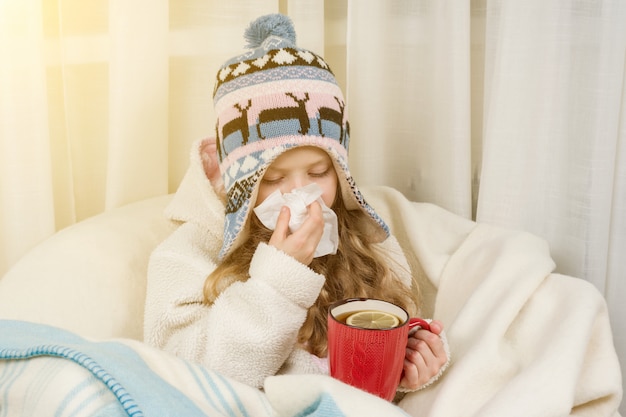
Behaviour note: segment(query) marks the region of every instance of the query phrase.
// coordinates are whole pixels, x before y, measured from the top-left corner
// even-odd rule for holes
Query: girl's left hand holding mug
[[[436,320],[430,323],[431,331],[425,330],[420,328],[409,337],[407,344],[406,353],[400,386],[409,390],[415,390],[426,383],[439,372],[442,366],[446,365],[447,359],[447,355],[441,338],[439,335],[443,329],[443,324]]]

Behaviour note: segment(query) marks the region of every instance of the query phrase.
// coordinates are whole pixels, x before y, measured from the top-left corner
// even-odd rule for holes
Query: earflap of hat
[[[366,228],[366,235],[371,236],[373,241],[379,243],[390,237],[390,229],[386,223],[367,202],[358,188],[345,163],[343,158],[338,157],[329,152],[337,173],[339,186],[341,190],[341,194],[345,205],[348,210],[363,210],[367,215],[367,221],[361,225]]]

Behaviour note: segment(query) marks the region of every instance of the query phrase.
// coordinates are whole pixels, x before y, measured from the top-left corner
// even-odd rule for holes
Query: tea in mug
[[[350,326],[368,329],[390,329],[400,325],[404,322],[397,316],[390,313],[378,310],[362,310],[358,311],[354,311],[346,312],[336,316],[336,319],[341,322]]]

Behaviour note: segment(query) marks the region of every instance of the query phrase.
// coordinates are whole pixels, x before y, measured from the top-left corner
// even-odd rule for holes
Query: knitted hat
[[[295,45],[295,31],[291,20],[285,15],[273,14],[260,17],[251,23],[244,34],[249,51],[226,62],[218,71],[214,92],[214,103],[217,120],[216,126],[217,152],[227,198],[223,247],[220,253],[221,259],[244,240],[247,232],[244,227],[256,199],[259,181],[270,164],[285,151],[302,146],[313,146],[325,150],[331,158],[338,176],[342,195],[348,210],[363,209],[369,216],[368,233],[373,233],[379,241],[389,235],[389,228],[366,202],[357,188],[348,168],[349,126],[344,98],[332,72],[322,57]]]

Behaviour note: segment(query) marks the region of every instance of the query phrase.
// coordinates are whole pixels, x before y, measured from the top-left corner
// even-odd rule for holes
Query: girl
[[[290,20],[282,15],[268,15],[255,20],[245,33],[251,50],[225,63],[218,71],[214,99],[217,121],[216,132],[222,184],[210,183],[211,173],[203,168],[202,143],[192,149],[191,165],[166,214],[183,224],[154,251],[149,264],[144,333],[145,341],[256,387],[262,387],[265,377],[279,373],[327,373],[326,323],[329,304],[344,298],[365,297],[384,299],[402,306],[412,315],[418,314],[409,267],[395,238],[389,234],[389,228],[364,199],[350,175],[347,162],[349,128],[344,98],[324,58],[295,46],[295,34]],[[408,392],[425,386],[440,376],[449,358],[441,336],[442,324],[434,320],[430,331],[418,330],[407,342],[405,365],[399,389]],[[290,193],[312,183],[321,194],[305,210],[305,216],[296,229],[289,226],[297,214],[287,207],[281,208],[273,231],[264,225],[254,211],[270,198]]]

